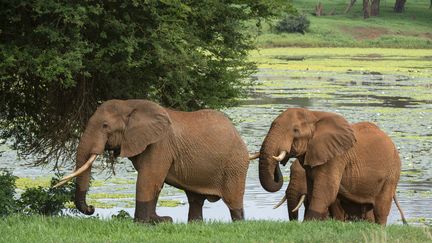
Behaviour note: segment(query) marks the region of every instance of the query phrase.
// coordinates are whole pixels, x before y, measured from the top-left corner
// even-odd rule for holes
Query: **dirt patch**
[[[374,27],[351,27],[343,26],[345,27],[341,27],[341,30],[352,35],[356,40],[374,39],[378,38],[383,35],[390,33],[386,28]]]

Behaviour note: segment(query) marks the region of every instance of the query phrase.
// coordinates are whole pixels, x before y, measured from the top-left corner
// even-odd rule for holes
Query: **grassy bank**
[[[428,228],[393,225],[384,228],[375,224],[361,223],[322,222],[296,223],[264,221],[253,221],[234,223],[182,224],[167,224],[155,226],[146,226],[127,221],[112,220],[108,221],[93,219],[65,218],[21,217],[10,217],[0,220],[0,233],[2,242],[128,242],[132,241],[151,242],[284,242],[390,242],[396,241],[403,242],[423,242],[432,241],[432,228]]]
[[[394,1],[381,1],[380,16],[367,19],[363,19],[362,6],[362,2],[358,0],[350,12],[346,14],[344,12],[349,1],[343,0],[325,0],[319,1],[323,4],[325,16],[312,16],[317,0],[306,0],[302,1],[293,1],[293,4],[299,11],[307,16],[311,22],[309,30],[306,34],[276,34],[269,25],[264,25],[263,33],[258,38],[258,45],[261,47],[286,47],[290,46],[305,47],[373,47],[396,48],[432,48],[432,32],[431,28],[432,18],[432,9],[429,9],[430,0],[414,0],[406,2],[406,11],[403,13],[397,13],[393,12]],[[277,23],[276,19],[272,24]],[[329,15],[332,11],[333,15]]]

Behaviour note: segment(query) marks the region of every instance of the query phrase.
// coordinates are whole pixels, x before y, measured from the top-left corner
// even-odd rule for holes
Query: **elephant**
[[[306,173],[299,160],[297,159],[290,165],[290,180],[284,196],[278,204],[273,208],[277,208],[287,201],[288,215],[290,220],[298,220],[298,210],[303,203],[306,210],[309,204],[306,198],[307,190]],[[371,222],[374,222],[374,214],[371,205],[367,204],[359,204],[337,197],[335,201],[330,206],[328,210],[331,218],[342,221],[354,221],[363,220]],[[408,224],[395,194],[393,199],[399,211],[403,224]]]
[[[172,222],[172,218],[168,216],[158,216],[155,210],[160,191],[165,183],[185,191],[189,204],[188,221],[203,220],[202,209],[205,200],[212,202],[222,199],[229,209],[233,221],[244,219],[243,200],[247,170],[249,165],[249,155],[245,144],[231,122],[223,113],[209,109],[205,109],[192,112],[184,112],[165,108],[151,101],[135,99],[136,100],[109,100],[102,103],[90,118],[83,133],[80,138],[76,158],[76,169],[74,173],[61,179],[57,187],[76,177],[76,182],[75,204],[78,210],[85,214],[90,215],[94,213],[94,207],[86,204],[86,194],[88,190],[92,164],[94,160],[106,150],[111,151],[116,156],[129,158],[138,173],[136,184],[136,203],[134,221],[146,223]]]
[[[305,220],[321,220],[327,218],[329,206],[339,198],[363,205],[371,204],[375,222],[383,225],[387,224],[387,219],[400,175],[401,165],[399,154],[391,138],[387,135],[374,124],[369,122],[362,122],[351,124],[339,114],[321,111],[314,111],[304,108],[288,108],[279,115],[273,122],[262,144],[259,154],[259,177],[262,187],[269,192],[275,192],[281,189],[284,180],[278,163],[284,164],[291,158],[297,158],[306,172],[308,206],[306,210]]]

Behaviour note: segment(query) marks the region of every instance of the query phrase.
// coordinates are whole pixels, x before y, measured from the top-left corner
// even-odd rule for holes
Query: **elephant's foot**
[[[171,222],[173,221],[171,217],[167,216],[158,216],[155,211],[156,205],[156,200],[146,202],[136,201],[136,205],[134,221],[139,223],[156,224],[166,222]]]
[[[327,217],[327,212],[323,213],[320,213],[316,211],[309,209],[306,214],[304,218],[305,221],[314,220],[325,220]]]
[[[230,208],[230,212],[232,220],[235,221],[244,220],[244,212],[243,208],[239,209],[233,209],[231,210]]]

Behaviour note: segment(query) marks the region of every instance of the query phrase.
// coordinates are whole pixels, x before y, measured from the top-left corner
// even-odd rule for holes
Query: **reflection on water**
[[[351,122],[371,121],[376,123],[393,138],[400,152],[403,163],[401,179],[398,188],[398,198],[408,219],[432,223],[432,166],[432,93],[428,85],[432,79],[422,78],[415,79],[410,77],[360,72],[347,72],[343,73],[303,71],[298,72],[267,69],[263,69],[254,77],[258,84],[251,92],[250,98],[240,102],[240,106],[223,110],[233,121],[247,144],[250,152],[258,151],[272,121],[281,112],[289,107],[303,107],[340,113]],[[273,206],[281,199],[287,184],[286,180],[281,192],[269,193],[263,190],[259,183],[257,162],[253,161],[250,165],[244,202],[246,219],[257,219],[288,220],[286,205],[274,210]],[[12,150],[2,153],[0,168],[13,169],[15,174],[21,177],[33,177],[51,174],[48,169],[17,167],[18,163]],[[213,203],[205,202],[204,217],[208,220],[230,221],[229,211],[223,202]],[[126,184],[121,186],[106,185],[98,188],[93,187],[90,193],[135,193],[135,184]],[[159,207],[158,212],[163,215],[171,215],[176,221],[183,222],[187,220],[187,204],[173,208]],[[187,202],[186,196],[178,190],[166,186],[160,199],[172,199]],[[136,176],[131,164],[127,162],[118,166],[117,177],[134,180]],[[119,207],[110,209],[97,209],[97,213],[103,217],[108,217],[123,208]],[[400,223],[400,217],[394,205],[388,223]],[[282,169],[285,176],[289,176],[288,165]],[[96,174],[95,178],[106,178],[106,174]],[[133,208],[125,209],[133,215]]]

